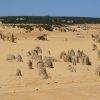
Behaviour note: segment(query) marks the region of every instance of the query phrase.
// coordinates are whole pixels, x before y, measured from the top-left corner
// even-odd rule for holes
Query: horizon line
[[[52,15],[54,16],[46,15],[3,15],[1,16],[0,14],[0,17],[73,17],[86,18],[100,18],[100,17],[87,16],[67,16],[61,15],[63,16],[56,15],[58,16]]]

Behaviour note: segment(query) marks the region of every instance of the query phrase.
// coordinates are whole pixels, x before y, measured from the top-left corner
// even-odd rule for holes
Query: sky
[[[100,0],[0,0],[0,16],[70,16],[87,17],[100,17]]]

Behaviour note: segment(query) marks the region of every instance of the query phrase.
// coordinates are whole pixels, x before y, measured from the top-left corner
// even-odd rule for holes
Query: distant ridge
[[[62,16],[1,16],[0,19],[1,22],[2,20],[2,23],[7,24],[85,24],[86,23],[91,24],[95,24],[100,23],[100,18],[86,17],[76,17]]]

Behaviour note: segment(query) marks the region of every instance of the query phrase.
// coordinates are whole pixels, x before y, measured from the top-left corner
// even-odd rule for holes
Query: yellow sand
[[[0,100],[100,100],[100,77],[96,76],[95,73],[95,68],[100,64],[100,60],[98,59],[97,58],[97,53],[96,51],[92,51],[92,44],[94,43],[91,38],[91,33],[95,34],[100,33],[99,29],[100,25],[88,25],[96,28],[84,31],[81,29],[77,31],[79,32],[47,32],[48,34],[48,41],[41,41],[35,40],[36,36],[37,36],[36,32],[33,31],[32,33],[25,33],[19,34],[16,36],[20,39],[16,41],[18,42],[14,44],[7,41],[4,41],[0,40]],[[35,62],[34,65],[34,69],[32,70],[28,69],[27,62],[28,58],[27,60],[26,53],[27,51],[35,48],[35,46],[40,46],[43,50],[43,56],[47,55],[48,51],[49,50],[50,50],[52,55],[59,60],[59,55],[61,51],[66,50],[66,51],[72,48],[76,51],[77,49],[83,50],[89,56],[92,63],[92,66],[83,66],[79,64],[75,67],[77,71],[74,73],[67,70],[68,63],[60,61],[54,63],[54,69],[51,69],[47,68],[47,70],[48,74],[52,77],[50,79],[46,80],[41,79],[38,75],[38,71],[37,70]],[[9,54],[17,54],[17,53],[21,54],[24,60],[25,61],[20,63],[18,62],[7,62],[5,57]],[[23,77],[16,77],[16,68],[20,68],[22,72]],[[76,35],[77,33],[81,33],[80,37]],[[100,44],[97,43],[98,48],[100,48]],[[89,71],[87,69],[88,67]]]

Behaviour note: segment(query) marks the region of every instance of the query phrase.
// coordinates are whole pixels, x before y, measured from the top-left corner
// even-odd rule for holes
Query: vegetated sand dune
[[[97,52],[92,50],[92,44],[94,43],[91,37],[91,34],[95,34],[99,33],[100,34],[99,30],[94,28],[93,30],[84,30],[84,31],[80,29],[78,32],[47,32],[48,36],[48,41],[40,41],[35,39],[37,35],[38,34],[30,33],[29,37],[29,33],[25,34],[25,38],[20,38],[23,37],[23,34],[18,35],[20,39],[15,41],[17,42],[15,43],[11,43],[7,41],[4,41],[0,40],[0,100],[68,100],[99,100],[100,98],[100,77],[96,75],[95,74],[95,70],[98,65],[100,65],[100,59],[97,58]],[[27,65],[27,63],[26,65],[28,58],[27,60],[26,54],[28,50],[33,50],[36,46],[40,46],[42,48],[43,52],[42,56],[48,55],[48,50],[50,50],[52,55],[56,58],[58,59],[58,61],[54,63],[54,69],[47,68],[47,72],[50,76],[50,78],[48,79],[41,79],[39,75],[38,74],[36,63],[33,63],[33,68],[35,69],[29,70]],[[79,49],[84,51],[90,58],[91,63],[93,64],[91,66],[85,65],[80,64],[80,63],[75,66],[76,70],[76,72],[72,72],[68,70],[67,71],[67,66],[71,63],[64,62],[59,60],[59,56],[61,51],[65,50],[66,51],[70,50],[68,49],[73,49],[76,51]],[[21,54],[23,58],[23,62],[15,62],[17,61],[9,62],[6,59],[6,58],[8,54],[17,54],[17,53]],[[22,77],[20,77],[16,76],[16,68],[20,68],[22,72]],[[100,25],[91,25],[89,26],[100,28]],[[96,43],[99,49],[100,49],[100,44]],[[80,33],[79,37],[75,34]]]

